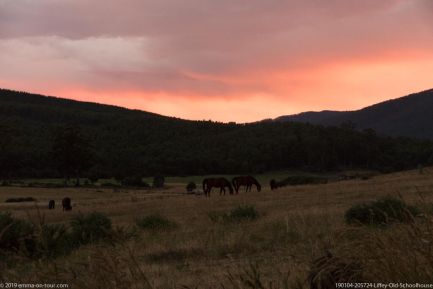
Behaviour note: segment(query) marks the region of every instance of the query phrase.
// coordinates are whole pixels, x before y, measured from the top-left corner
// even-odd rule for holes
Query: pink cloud
[[[0,3],[0,68],[0,86],[80,99],[97,101],[150,110],[160,113],[191,118],[206,118],[209,114],[219,120],[249,121],[312,109],[351,109],[433,86],[428,77],[433,54],[433,7],[430,0],[391,0],[387,1],[367,0],[329,0],[284,1],[240,0],[233,1],[193,0],[180,1],[168,0],[152,1],[76,0],[5,0]],[[248,106],[259,106],[240,114]],[[228,115],[223,111],[234,111]]]

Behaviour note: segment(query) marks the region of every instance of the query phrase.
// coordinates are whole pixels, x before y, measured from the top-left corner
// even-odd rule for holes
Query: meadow
[[[271,192],[266,177],[259,178],[263,183],[262,191],[245,192],[241,189],[238,195],[220,196],[217,190],[213,190],[210,198],[186,193],[184,179],[167,179],[165,189],[138,189],[99,187],[64,188],[16,187],[0,187],[0,212],[9,211],[15,217],[31,221],[35,224],[66,224],[76,216],[99,212],[111,218],[114,230],[110,239],[81,246],[67,255],[51,259],[32,260],[18,254],[13,256],[13,263],[2,262],[0,266],[0,278],[9,282],[50,282],[67,283],[73,288],[309,288],[308,275],[312,270],[314,260],[330,253],[342,264],[354,264],[361,269],[363,280],[367,282],[427,282],[433,280],[433,226],[431,214],[433,209],[433,168],[427,168],[421,173],[417,170],[375,176],[367,180],[349,180],[317,185],[287,186]],[[354,205],[375,200],[386,196],[395,196],[420,209],[420,214],[408,223],[394,224],[386,228],[345,224],[344,213]],[[253,208],[253,217],[231,219],[231,213],[239,208]],[[72,198],[73,208],[71,212],[62,212],[61,199],[66,196]],[[155,226],[145,222],[149,216],[158,216],[170,225]],[[36,202],[6,203],[7,198],[34,197]],[[56,201],[56,210],[48,210],[47,205],[50,198]],[[140,227],[138,221],[146,219]]]

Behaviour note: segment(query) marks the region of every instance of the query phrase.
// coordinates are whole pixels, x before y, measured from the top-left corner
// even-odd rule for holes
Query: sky
[[[433,0],[182,0],[0,0],[0,87],[86,101],[118,105],[187,119],[247,122],[314,110],[349,110],[358,109],[378,102],[433,88]]]

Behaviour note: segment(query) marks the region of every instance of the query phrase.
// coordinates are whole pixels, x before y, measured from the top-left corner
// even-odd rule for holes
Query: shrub
[[[137,226],[145,230],[157,230],[155,231],[173,229],[177,227],[176,223],[158,214],[152,214],[154,215],[149,215],[137,220],[136,222]]]
[[[4,180],[1,182],[1,186],[9,186],[12,184],[8,181]]]
[[[251,221],[256,219],[259,217],[259,213],[257,211],[254,206],[246,206],[248,205],[242,206],[241,205],[236,208],[232,210],[228,213],[218,212],[210,212],[209,211],[208,216],[212,222],[223,222],[228,223],[232,222]]]
[[[330,253],[328,251],[327,255],[321,257],[313,261],[308,277],[308,281],[311,288],[335,288],[335,282],[364,282],[362,266],[354,260],[346,260],[341,258],[335,257]]]
[[[26,241],[33,239],[33,233],[34,229],[32,224],[26,221],[13,218],[10,213],[6,212],[7,213],[0,213],[0,250],[7,251],[17,251],[23,248],[21,245],[25,243],[26,245],[31,243]],[[26,246],[25,247],[27,249],[31,249]]]
[[[256,219],[259,217],[259,213],[257,211],[254,206],[247,206],[249,205],[241,206],[241,205],[231,211],[227,216],[228,220],[231,221],[242,221],[247,220],[247,221]]]
[[[16,198],[10,198],[5,201],[6,202],[10,203],[13,202],[29,202],[38,201],[35,198],[31,197],[20,197]]]
[[[223,212],[212,211],[208,213],[208,216],[211,221],[215,223],[222,222],[225,220],[226,220],[228,214],[227,214]]]
[[[81,244],[85,244],[108,237],[111,234],[112,228],[111,220],[106,216],[100,213],[95,212],[90,214],[78,216],[73,219],[70,224],[72,229],[71,236],[71,240],[74,246],[77,246]]]
[[[96,182],[99,180],[99,176],[96,172],[92,172],[90,173],[89,173],[87,177],[88,179],[91,183],[92,184],[98,183]]]
[[[191,192],[195,190],[197,187],[195,183],[193,182],[189,182],[186,187],[187,192]]]
[[[328,179],[323,177],[307,176],[290,176],[292,177],[288,177],[279,183],[279,186],[294,185],[317,184],[324,184],[328,182]]]
[[[128,177],[124,178],[121,182],[122,186],[127,186],[144,187],[149,187],[149,186],[145,181],[144,183],[141,176],[134,176],[132,177]]]
[[[164,187],[165,179],[163,176],[155,176],[153,180],[153,187],[157,188],[161,188]]]
[[[63,225],[43,225],[40,232],[38,238],[37,249],[39,257],[54,258],[63,255],[69,254],[74,248],[72,242],[70,234],[68,234],[66,227]]]
[[[400,199],[391,197],[387,197],[373,202],[356,205],[347,210],[345,214],[345,219],[348,224],[352,224],[357,223],[369,225],[386,225],[395,222],[404,222],[412,219],[412,216],[416,215],[420,212],[416,207],[410,206]]]

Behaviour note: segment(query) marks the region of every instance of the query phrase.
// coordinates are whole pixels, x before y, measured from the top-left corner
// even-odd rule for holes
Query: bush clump
[[[326,184],[328,181],[328,179],[324,177],[308,176],[304,176],[300,175],[302,176],[294,176],[288,177],[282,181],[280,182],[280,186],[292,185],[293,186],[297,185],[316,184]]]
[[[404,222],[412,220],[415,215],[419,214],[418,208],[406,204],[403,200],[392,197],[387,197],[373,202],[356,205],[347,210],[345,214],[345,219],[348,224],[382,225],[387,225],[396,222]]]
[[[112,224],[110,219],[106,216],[100,213],[95,212],[90,214],[78,216],[73,219],[70,224],[71,228],[71,240],[74,246],[78,246],[83,244],[87,244],[101,239],[109,237],[112,231]]]
[[[163,176],[157,175],[159,176],[155,176],[153,180],[153,187],[158,188],[163,188],[164,186],[165,180],[164,176]]]
[[[10,198],[5,201],[5,202],[9,203],[18,202],[29,202],[38,201],[35,198],[31,197],[20,197],[16,198]]]
[[[195,191],[193,190],[197,189],[197,184],[196,186],[195,182],[189,182],[186,187],[187,192],[190,192],[188,193]]]
[[[56,224],[50,225],[45,224],[41,228],[38,238],[37,247],[38,256],[48,258],[56,258],[56,257],[69,254],[74,248],[74,245],[71,239],[71,235],[68,233],[67,228],[63,225]],[[74,244],[77,246],[79,244]]]
[[[231,221],[242,221],[246,220],[248,221],[257,219],[259,217],[259,213],[257,211],[254,206],[250,206],[246,205],[242,206],[241,205],[231,211],[227,216],[227,218]]]
[[[127,177],[121,180],[121,185],[124,186],[142,187],[150,187],[148,186],[150,185],[143,181],[143,180],[141,176],[135,176],[131,177]]]
[[[137,226],[145,230],[151,230],[156,231],[173,229],[177,227],[176,223],[158,214],[152,214],[154,215],[149,215],[141,218],[136,221]]]
[[[251,221],[255,220],[259,218],[259,214],[255,207],[253,206],[244,205],[244,206],[241,205],[236,208],[232,210],[228,213],[218,212],[209,212],[208,215],[211,221],[216,223],[219,222],[227,223],[236,222],[247,221]]]
[[[31,243],[27,241],[33,240],[33,235],[34,229],[33,225],[29,222],[19,219],[13,218],[9,212],[4,213],[0,213],[0,251],[18,251],[23,248],[23,243],[25,249],[31,249],[26,247]]]

